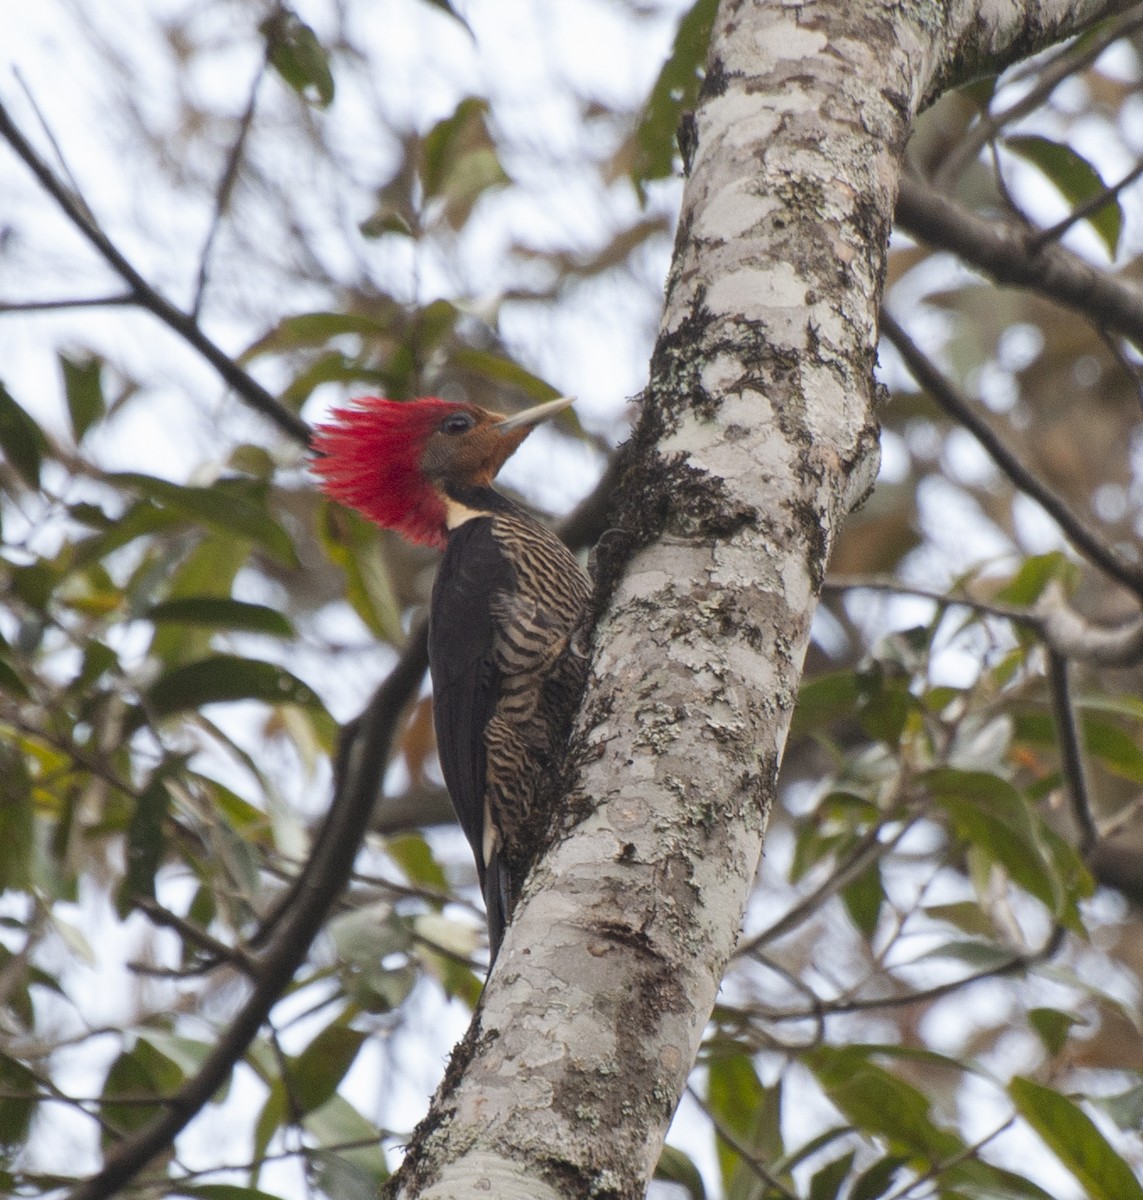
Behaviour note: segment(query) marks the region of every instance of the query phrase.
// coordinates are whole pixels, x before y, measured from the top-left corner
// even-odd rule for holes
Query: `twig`
[[[787,1200],[798,1200],[797,1195],[782,1183],[757,1156],[753,1149],[745,1144],[721,1119],[692,1085],[687,1083],[686,1091],[711,1122],[717,1136],[722,1141],[735,1153],[760,1180]]]
[[[789,933],[821,907],[824,902],[841,891],[852,882],[874,861],[893,849],[912,827],[914,821],[904,821],[900,830],[884,843],[879,840],[885,825],[895,817],[896,813],[890,812],[859,839],[846,859],[816,888],[804,897],[770,926],[736,948],[734,957],[754,954],[767,945]]]
[[[1027,241],[1027,247],[1030,254],[1036,254],[1046,243],[1058,241],[1069,228],[1095,213],[1143,175],[1143,160],[1116,184],[1106,186],[1055,224],[1030,236]]]
[[[889,575],[848,574],[829,577],[823,584],[823,592],[836,593],[853,590],[868,590],[915,596],[944,606],[967,608],[984,616],[990,616],[1030,626],[1038,630],[1042,624],[1041,618],[1033,609],[984,600],[957,593],[949,593],[938,589],[906,582]]]
[[[311,432],[307,423],[277,400],[202,331],[193,317],[177,308],[151,286],[89,217],[85,206],[61,181],[19,130],[4,105],[0,102],[0,135],[12,148],[77,229],[128,286],[137,303],[148,310],[200,353],[244,402],[269,419],[290,437],[307,446]]]
[[[1053,706],[1060,748],[1061,764],[1073,815],[1080,833],[1078,850],[1082,860],[1087,861],[1098,843],[1100,835],[1093,816],[1085,771],[1082,738],[1071,697],[1067,659],[1053,650],[1049,655],[1049,674]]]
[[[187,920],[147,896],[135,899],[135,907],[146,915],[154,924],[174,930],[186,941],[211,955],[216,964],[225,962],[251,978],[257,975],[258,963],[242,947],[229,945],[220,941],[192,922]],[[134,964],[130,967],[139,973],[152,973],[153,969],[148,964]]]
[[[318,1154],[340,1154],[359,1149],[377,1148],[379,1139],[392,1138],[400,1140],[408,1138],[407,1134],[381,1129],[378,1137],[360,1138],[311,1146],[301,1145],[296,1148],[265,1154],[247,1162],[226,1164],[185,1171],[175,1180],[167,1180],[168,1184],[175,1182],[182,1183],[213,1175],[233,1173],[254,1173],[267,1163],[287,1160],[300,1157],[307,1159]]]
[[[1126,562],[1093,531],[1063,500],[1022,464],[954,386],[916,345],[889,313],[883,310],[881,320],[882,331],[899,352],[917,381],[954,420],[969,430],[1014,486],[1036,501],[1052,518],[1077,549],[1110,577],[1139,597],[1143,597],[1143,574],[1138,567]]]
[[[29,85],[18,68],[13,68],[13,74],[19,85],[40,126],[41,131],[51,147],[59,167],[66,179],[75,198],[83,208],[88,220],[94,225],[95,218],[90,206],[87,202],[55,136]]]
[[[885,1196],[883,1200],[902,1200],[918,1186],[936,1178],[956,1166],[975,1157],[985,1146],[1003,1133],[1015,1123],[1014,1115],[984,1137],[938,1163],[934,1163],[928,1170]]]
[[[246,107],[240,119],[237,134],[230,149],[224,169],[217,188],[211,222],[199,258],[199,266],[190,314],[196,322],[199,318],[208,280],[208,272],[214,244],[231,197],[255,111],[258,91],[266,72],[267,60],[265,55],[251,86]]]
[[[138,302],[135,294],[129,292],[96,297],[18,301],[0,301],[0,314],[52,311],[78,308],[124,306],[134,305]]]
[[[1136,617],[1115,626],[1094,625],[1068,606],[1062,588],[1050,583],[1034,608],[1010,605],[905,582],[888,575],[851,574],[828,578],[823,584],[823,592],[836,593],[852,590],[868,590],[920,597],[942,606],[967,608],[982,615],[1009,621],[1029,628],[1054,652],[1073,661],[1081,661],[1103,666],[1131,666],[1143,659],[1143,617]]]
[[[1024,954],[1018,954],[993,967],[986,968],[957,980],[898,995],[864,999],[852,998],[829,1001],[817,1000],[813,1009],[758,1009],[757,1015],[769,1023],[815,1020],[820,1015],[824,1017],[863,1012],[873,1012],[931,1002],[976,983],[1019,973],[1053,957],[1061,946],[1066,932],[1062,925],[1057,924],[1041,949]]]
[[[1035,607],[1041,619],[1041,636],[1054,652],[1073,661],[1082,661],[1102,666],[1132,666],[1143,658],[1143,617],[1137,616],[1113,627],[1093,625],[1069,607],[1062,587],[1054,580],[1045,590]]]

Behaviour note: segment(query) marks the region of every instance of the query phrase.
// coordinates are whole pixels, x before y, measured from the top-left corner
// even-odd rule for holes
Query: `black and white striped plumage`
[[[486,904],[491,951],[494,958],[538,840],[547,829],[547,815],[536,809],[546,781],[556,766],[585,679],[586,661],[578,641],[587,608],[590,584],[572,555],[549,530],[493,489],[484,488],[454,496],[473,515],[451,530],[432,596],[429,651],[434,693],[434,717],[440,761],[450,796],[474,853]]]

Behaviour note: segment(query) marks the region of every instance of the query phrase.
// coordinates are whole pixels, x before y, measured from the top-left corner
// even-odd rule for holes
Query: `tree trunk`
[[[873,370],[881,284],[903,150],[915,112],[943,89],[1000,68],[1127,5],[1063,0],[893,4],[854,0],[799,4],[723,0],[694,125],[697,137],[649,385],[600,557],[606,606],[597,630],[590,684],[573,742],[568,831],[533,872],[474,1021],[396,1180],[401,1197],[642,1197],[698,1050],[754,879],[819,587],[839,524],[873,485],[878,461]]]

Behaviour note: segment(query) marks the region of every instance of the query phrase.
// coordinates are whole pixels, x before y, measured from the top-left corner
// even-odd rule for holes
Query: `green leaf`
[[[1037,167],[1073,206],[1080,206],[1106,190],[1104,182],[1091,163],[1070,146],[1038,135],[1019,135],[1006,138],[1004,144],[1006,148]],[[1123,213],[1118,199],[1113,197],[1085,218],[1105,244],[1111,257],[1115,258],[1123,221]]]
[[[348,1196],[353,1200],[375,1200],[379,1193],[379,1186],[388,1176],[388,1167],[380,1143],[381,1135],[378,1129],[341,1095],[335,1093],[324,1105],[304,1117],[303,1122],[306,1132],[323,1148],[341,1146],[347,1143],[369,1141],[373,1144],[338,1150],[323,1149],[314,1159],[324,1191],[333,1200]],[[352,1191],[334,1190],[335,1185],[340,1188],[352,1187]]]
[[[31,781],[24,755],[18,746],[6,737],[0,741],[0,777],[3,781],[3,794],[0,800],[0,894],[8,889],[21,890],[30,886],[35,851],[33,798]]]
[[[0,1147],[6,1154],[23,1150],[30,1128],[31,1121],[36,1109],[36,1096],[41,1092],[41,1086],[34,1073],[16,1059],[0,1052],[0,1088],[8,1095],[0,1095]]]
[[[387,839],[385,846],[387,852],[401,869],[412,884],[424,886],[447,893],[449,887],[447,878],[442,867],[437,863],[425,838],[417,834],[409,834]]]
[[[706,1194],[701,1174],[692,1159],[678,1148],[668,1145],[664,1145],[654,1173],[654,1179],[675,1183],[683,1187],[693,1200],[706,1200]]]
[[[907,1157],[899,1155],[892,1155],[881,1159],[868,1168],[859,1176],[850,1192],[848,1200],[877,1200],[889,1190],[897,1173],[908,1161]]]
[[[346,1154],[330,1150],[315,1149],[307,1154],[308,1167],[319,1190],[315,1193],[331,1200],[376,1200],[382,1191],[382,1185],[388,1176],[385,1168],[378,1164],[372,1170],[351,1160]],[[378,1157],[383,1158],[379,1149]]]
[[[11,465],[29,487],[38,490],[40,486],[40,472],[42,461],[49,449],[47,440],[39,426],[33,419],[14,399],[2,383],[0,383],[0,447]]]
[[[60,352],[59,357],[68,409],[75,441],[79,443],[93,424],[103,416],[106,410],[102,379],[102,359],[92,356],[81,359],[74,359]]]
[[[163,826],[171,804],[171,795],[165,780],[159,771],[136,801],[127,832],[127,870],[118,894],[117,908],[121,917],[125,917],[131,910],[136,899],[140,897],[153,898],[155,894],[154,881],[163,857],[165,842]]]
[[[1027,1078],[1017,1077],[1009,1084],[1008,1091],[1019,1112],[1082,1185],[1091,1200],[1143,1200],[1143,1187],[1130,1167],[1114,1149],[1084,1111],[1070,1099]]]
[[[452,4],[447,0],[424,0],[425,3],[445,13],[462,25],[465,30],[471,35],[472,31],[464,17],[456,11]]]
[[[894,747],[899,741],[910,712],[918,706],[918,700],[910,694],[907,678],[887,678],[879,676],[868,689],[862,688],[859,710],[861,724],[870,737]]]
[[[237,574],[249,558],[249,543],[217,532],[204,537],[174,569],[165,556],[159,558],[154,573],[132,582],[131,591],[133,612],[144,610],[159,592],[169,600],[206,596],[229,598]],[[163,622],[156,626],[149,653],[160,660],[166,669],[208,656],[211,652],[212,631],[207,627]]]
[[[292,703],[325,711],[321,700],[309,687],[284,668],[272,663],[229,655],[217,655],[173,669],[159,678],[146,693],[146,709],[159,718],[212,703],[255,700],[270,704]]]
[[[289,86],[309,103],[325,108],[334,99],[335,87],[328,56],[311,27],[290,10],[282,9],[262,23],[260,29],[267,41],[269,62]]]
[[[1081,717],[1081,725],[1085,749],[1110,771],[1133,783],[1143,784],[1143,753],[1135,737],[1114,724],[1084,713]]]
[[[176,1092],[186,1077],[178,1065],[145,1040],[139,1039],[132,1050],[121,1053],[113,1063],[105,1079],[102,1094],[104,1102],[101,1112],[111,1128],[103,1128],[102,1141],[105,1148],[113,1145],[116,1140],[111,1131],[129,1132],[148,1123],[163,1106],[163,1100]],[[140,1097],[156,1097],[154,1106],[136,1102]],[[115,1097],[131,1098],[132,1104],[115,1104]]]
[[[251,345],[240,357],[239,361],[245,363],[264,354],[326,346],[334,338],[350,335],[372,342],[385,337],[392,337],[395,323],[399,314],[395,311],[383,306],[379,313],[316,311],[285,317],[267,333]]]
[[[1061,552],[1054,551],[1026,559],[1011,580],[997,592],[996,599],[1004,603],[1022,606],[1030,606],[1038,600],[1049,583],[1059,580],[1069,591],[1079,582],[1079,568],[1074,561]]]
[[[869,1048],[854,1046],[838,1048],[823,1045],[813,1048],[802,1057],[834,1105],[858,1128],[886,1140],[893,1150],[909,1154],[911,1158],[929,1164],[939,1163],[960,1153],[964,1148],[960,1138],[950,1131],[939,1127],[931,1120],[928,1097],[911,1085],[868,1060]]]
[[[1143,1081],[1125,1091],[1110,1096],[1094,1098],[1090,1101],[1108,1115],[1121,1130],[1136,1132],[1143,1126]]]
[[[81,668],[68,687],[69,692],[89,694],[94,685],[110,672],[117,672],[121,665],[117,653],[104,643],[92,638],[85,646]]]
[[[921,954],[914,961],[918,962],[936,959],[954,959],[980,970],[993,970],[1009,964],[1013,957],[1013,952],[1005,947],[978,941],[957,941],[943,944],[927,950]]]
[[[1028,1021],[1050,1054],[1057,1054],[1066,1044],[1073,1026],[1080,1023],[1080,1019],[1073,1014],[1046,1007],[1038,1007],[1028,1011]]]
[[[290,1061],[288,1072],[289,1093],[293,1102],[302,1112],[307,1113],[319,1108],[332,1097],[355,1059],[367,1035],[363,1032],[349,1028],[340,1019],[321,1031],[300,1054]]]
[[[413,229],[408,219],[393,205],[384,205],[358,225],[359,232],[366,238],[375,239],[388,234],[395,234],[405,237],[413,237]]]
[[[487,124],[488,102],[480,98],[468,97],[461,101],[451,115],[437,123],[426,135],[422,144],[420,172],[425,199],[443,199],[445,220],[456,230],[463,225],[477,199],[487,190],[511,183],[500,162]]]
[[[640,190],[647,181],[669,177],[674,170],[675,138],[681,114],[695,105],[701,81],[699,72],[706,58],[718,0],[698,0],[680,21],[671,52],[652,89],[635,134],[637,152],[630,176]]]
[[[561,394],[557,389],[510,358],[491,351],[468,348],[458,348],[453,355],[453,360],[456,365],[490,380],[495,383],[513,388],[529,398],[541,402],[557,398]],[[574,417],[572,410],[568,409],[557,418],[557,424],[567,416]]]
[[[760,1082],[750,1056],[745,1053],[721,1055],[711,1060],[708,1073],[708,1105],[720,1124],[737,1136],[738,1140],[764,1161],[777,1161],[784,1152],[780,1126],[781,1104],[781,1084],[766,1089]],[[717,1152],[726,1196],[736,1198],[743,1190],[745,1182],[756,1180],[736,1152],[723,1139],[716,1139]]]
[[[1143,753],[1133,736],[1114,723],[1081,711],[1080,726],[1085,750],[1106,769],[1133,783],[1143,783]],[[1044,712],[1022,712],[1014,715],[1014,734],[1020,740],[1052,748],[1058,745],[1057,727],[1053,716]],[[1097,706],[1080,703],[1081,710]]]
[[[830,856],[840,854],[845,846],[852,846],[852,838],[842,834],[832,833],[824,833],[813,820],[804,822],[798,830],[789,876],[792,883],[797,883],[816,865]]]
[[[287,1103],[285,1089],[281,1080],[273,1080],[266,1099],[255,1123],[253,1141],[253,1162],[260,1163],[270,1142],[279,1129],[287,1124]],[[257,1179],[257,1170],[252,1177]]]
[[[380,639],[395,645],[404,645],[405,635],[401,620],[401,609],[379,541],[376,528],[353,511],[332,503],[327,503],[322,507],[319,531],[327,555],[346,575],[347,599],[372,633]]]
[[[121,472],[106,475],[107,482],[129,488],[191,520],[230,536],[241,535],[255,541],[284,565],[297,565],[296,553],[292,541],[281,526],[271,518],[259,493],[266,492],[263,483],[247,479],[219,480],[209,487],[182,485],[141,473]]]
[[[264,634],[282,638],[294,637],[294,630],[289,621],[277,611],[265,606],[224,597],[197,596],[173,599],[154,605],[140,615],[157,624],[165,622]]]
[[[851,670],[819,676],[801,685],[791,728],[791,735],[804,734],[823,727],[844,716],[852,716],[856,709],[860,693],[857,675]]]
[[[841,897],[856,928],[867,938],[872,936],[877,927],[884,895],[879,862],[874,862],[854,880],[842,890]]]
[[[30,694],[26,685],[13,666],[4,658],[0,657],[0,690],[21,699],[28,699]]]
[[[1005,869],[1013,881],[1056,914],[1062,902],[1061,885],[1046,856],[1026,802],[1009,782],[989,773],[940,768],[926,773],[920,779],[949,815],[959,837]]]
[[[855,1157],[855,1151],[850,1151],[820,1168],[812,1177],[809,1192],[808,1200],[836,1200],[844,1183],[849,1176]]]
[[[922,910],[926,916],[934,920],[945,922],[970,935],[979,937],[994,938],[998,935],[995,924],[986,910],[979,904],[973,901],[961,901],[947,904],[924,906]]]

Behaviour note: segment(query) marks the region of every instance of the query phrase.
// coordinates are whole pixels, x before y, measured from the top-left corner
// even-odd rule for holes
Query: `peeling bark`
[[[565,829],[529,880],[469,1036],[459,1049],[396,1184],[400,1197],[642,1197],[701,1040],[755,875],[814,610],[831,545],[845,516],[871,489],[878,463],[873,367],[885,257],[903,147],[915,113],[939,91],[1052,43],[1123,4],[1046,1],[763,3],[724,0],[714,29],[707,77],[694,120],[694,153],[643,414],[629,446],[601,563],[603,610],[587,696],[573,739]]]

